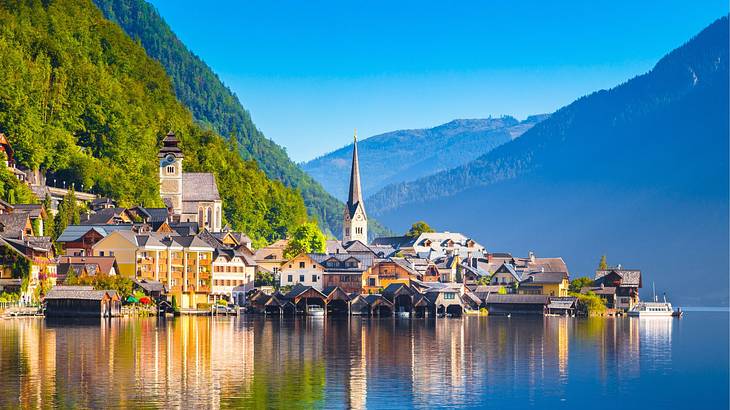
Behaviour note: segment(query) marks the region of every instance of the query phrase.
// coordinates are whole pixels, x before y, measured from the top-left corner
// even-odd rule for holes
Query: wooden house
[[[56,286],[49,291],[45,298],[45,309],[47,317],[112,317],[121,315],[121,301],[119,296],[115,291],[101,290],[95,290],[90,286]]]

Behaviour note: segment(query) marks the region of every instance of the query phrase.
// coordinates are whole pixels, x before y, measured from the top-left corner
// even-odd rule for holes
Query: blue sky
[[[458,118],[480,118],[510,114],[522,119],[530,114],[550,112],[592,91],[613,86],[650,69],[659,58],[729,11],[726,1],[711,0],[693,1],[483,1],[479,2],[377,1],[248,1],[220,0],[212,3],[188,0],[151,0],[184,43],[211,66],[250,111],[256,124],[269,138],[286,147],[291,158],[298,162],[308,160],[351,142],[354,127],[362,138],[397,129],[430,127]]]

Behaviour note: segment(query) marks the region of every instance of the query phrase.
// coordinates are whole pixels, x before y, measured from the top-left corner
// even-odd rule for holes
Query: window
[[[275,274],[279,273],[279,268],[277,267],[273,267],[272,272],[273,270],[274,275]]]
[[[451,300],[455,299],[455,293],[449,292],[445,293],[444,294],[444,299],[447,300]]]
[[[349,236],[350,234],[350,230],[349,228],[345,228],[345,236]]]
[[[100,251],[99,254],[99,256],[105,256],[104,253],[104,251]]]
[[[173,287],[177,286],[176,279],[171,279],[170,284],[171,287]]]
[[[369,286],[373,287],[376,286],[376,282],[375,278],[369,278]]]
[[[299,262],[299,267],[300,269],[304,269],[305,267],[305,262]]]
[[[312,275],[312,282],[317,282],[317,275]]]
[[[114,256],[114,251],[109,251],[109,256]]]
[[[290,284],[293,280],[293,276],[292,275],[288,275],[287,278],[287,280]]]
[[[304,275],[299,275],[299,282],[304,282]]]
[[[168,174],[175,174],[175,167],[172,165],[168,165],[166,168],[167,175]]]

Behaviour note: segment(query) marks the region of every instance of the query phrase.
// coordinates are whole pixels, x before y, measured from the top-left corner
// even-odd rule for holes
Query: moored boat
[[[308,305],[307,307],[306,314],[309,316],[319,317],[323,317],[324,315],[324,309],[321,307],[317,305]]]

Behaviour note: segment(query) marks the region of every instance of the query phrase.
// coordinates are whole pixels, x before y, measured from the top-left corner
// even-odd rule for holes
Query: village
[[[302,251],[291,255],[288,238],[257,249],[247,235],[223,225],[223,205],[213,173],[183,173],[184,156],[174,132],[164,136],[158,155],[160,191],[165,208],[118,207],[116,201],[69,187],[48,186],[43,175],[15,167],[12,148],[4,135],[0,134],[0,149],[5,155],[7,169],[34,192],[38,202],[22,204],[0,201],[0,316],[43,315],[50,317],[110,317],[134,314],[173,315],[199,314],[330,315],[353,315],[383,317],[460,317],[466,315],[622,315],[639,304],[639,290],[642,286],[641,271],[603,264],[590,277],[572,281],[568,268],[561,256],[546,257],[530,252],[525,257],[489,250],[467,234],[419,229],[418,223],[404,236],[368,238],[368,219],[361,189],[357,142],[355,137],[348,200],[344,207],[342,240],[327,239],[319,252]],[[85,210],[76,223],[67,225],[55,242],[44,234],[44,223],[64,206],[69,197]],[[123,290],[114,288],[115,278],[126,278],[131,285]]]

